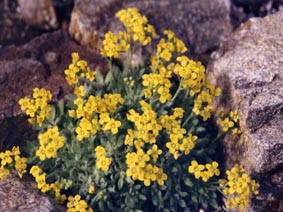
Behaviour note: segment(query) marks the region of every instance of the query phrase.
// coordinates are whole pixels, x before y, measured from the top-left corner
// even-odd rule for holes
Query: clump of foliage
[[[67,82],[74,87],[74,92],[55,104],[51,104],[52,94],[44,88],[35,88],[31,97],[22,98],[19,102],[21,108],[29,117],[29,121],[38,132],[37,140],[29,142],[27,149],[27,158],[19,156],[19,147],[0,154],[1,164],[0,179],[9,174],[12,167],[16,168],[21,178],[26,171],[34,177],[40,190],[51,195],[59,202],[66,204],[68,211],[179,211],[189,208],[193,211],[204,209],[208,211],[223,211],[222,193],[227,197],[227,207],[243,209],[247,205],[250,194],[258,192],[258,184],[246,175],[243,168],[237,164],[231,171],[227,171],[228,180],[220,179],[220,169],[217,157],[218,140],[225,131],[234,130],[233,134],[237,134],[237,113],[232,111],[228,117],[222,116],[220,123],[222,129],[219,133],[211,132],[210,121],[214,98],[220,95],[220,89],[213,86],[206,77],[204,65],[194,61],[184,55],[187,49],[184,43],[170,30],[164,30],[164,38],[160,38],[155,55],[151,57],[149,66],[130,67],[135,48],[149,44],[156,34],[153,26],[149,24],[147,18],[141,15],[135,7],[119,11],[116,15],[127,29],[116,34],[110,31],[106,34],[100,54],[108,58],[110,70],[105,78],[98,70],[92,71],[85,60],[80,59],[78,53],[72,53],[72,62],[65,71]],[[119,70],[112,62],[112,58],[119,58],[122,54],[126,55],[125,70]]]

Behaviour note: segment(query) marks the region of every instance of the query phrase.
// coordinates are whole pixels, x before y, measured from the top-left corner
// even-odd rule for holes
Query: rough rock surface
[[[199,0],[182,0],[178,1],[170,0],[157,1],[153,0],[142,1],[136,0],[107,0],[103,1],[97,0],[76,0],[72,14],[69,30],[70,33],[80,44],[94,48],[100,48],[101,42],[104,38],[104,35],[108,30],[117,31],[121,28],[122,24],[115,18],[115,14],[121,9],[132,7],[137,7],[143,15],[149,18],[150,23],[154,25],[159,35],[161,35],[163,30],[170,29],[175,32],[177,36],[183,40],[189,48],[190,55],[194,55],[195,59],[200,59],[205,63],[208,56],[217,46],[221,40],[231,33],[232,29],[229,16],[230,8],[230,0],[217,0],[213,1]]]
[[[234,109],[238,109],[242,134],[239,140],[234,140],[228,135],[224,140],[228,169],[236,162],[241,163],[245,168],[254,178],[258,180],[261,186],[260,193],[253,201],[251,208],[246,211],[263,212],[268,211],[270,212],[283,210],[283,129],[283,33],[283,12],[278,13],[262,18],[254,18],[245,23],[228,38],[226,42],[222,43],[219,49],[212,54],[211,60],[208,65],[209,76],[214,83],[220,85],[223,91],[220,101],[216,103],[216,108]]]
[[[67,84],[64,78],[64,71],[71,62],[71,52],[78,52],[83,59],[87,60],[92,68],[100,67],[100,70],[106,63],[95,51],[81,47],[69,39],[68,35],[62,31],[57,31],[52,33],[47,33],[34,39],[28,43],[19,47],[11,46],[0,49],[0,66],[2,67],[0,71],[0,91],[1,89],[0,100],[0,151],[6,148],[10,148],[16,144],[18,145],[31,136],[31,132],[22,111],[21,112],[17,101],[22,97],[31,95],[33,87],[44,87],[51,90],[55,101],[66,93],[70,92],[71,88]]]
[[[25,22],[31,26],[41,27],[41,28],[45,29],[56,28],[58,27],[58,23],[53,2],[53,0],[40,0],[42,1],[34,0],[18,0],[19,9],[21,16],[21,17]]]
[[[1,27],[0,34],[0,47],[9,45],[13,44],[17,45],[22,44],[35,37],[43,33],[43,30],[37,29],[28,25],[22,20],[18,11],[18,9],[17,0],[1,0],[0,3],[0,29]]]
[[[36,183],[32,181],[28,180],[23,180],[12,174],[0,180],[0,211],[3,212],[60,212],[67,211],[63,207],[58,205],[53,199],[45,195],[41,194],[37,188]]]

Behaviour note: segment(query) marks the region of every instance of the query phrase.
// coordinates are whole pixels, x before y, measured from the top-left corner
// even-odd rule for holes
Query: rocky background
[[[227,169],[237,162],[245,166],[246,170],[260,183],[260,194],[252,200],[252,205],[245,212],[283,212],[283,206],[283,21],[283,0],[277,0],[163,0],[159,1],[151,0],[30,0],[0,0],[0,148],[0,152],[15,145],[23,145],[25,140],[30,139],[34,136],[17,104],[18,99],[30,94],[34,87],[44,87],[51,90],[55,101],[61,98],[72,89],[64,82],[64,70],[71,61],[71,52],[79,52],[80,56],[88,61],[91,67],[107,72],[107,62],[99,56],[99,48],[104,35],[108,30],[118,31],[122,26],[115,17],[115,13],[123,8],[132,7],[138,7],[142,14],[146,15],[157,30],[158,35],[165,29],[171,29],[184,41],[189,48],[188,55],[193,59],[202,61],[207,67],[207,71],[212,82],[223,88],[223,93],[219,101],[215,103],[217,109],[239,109],[240,123],[242,134],[237,141],[227,135],[223,141]],[[58,207],[48,198],[39,194],[35,186],[30,186],[29,182],[22,183],[12,176],[6,181],[0,181],[0,211],[65,211]],[[140,61],[141,55],[147,56],[154,47],[150,47],[136,55],[136,62]],[[34,199],[40,199],[40,204],[34,204]],[[16,184],[19,189],[12,189]]]

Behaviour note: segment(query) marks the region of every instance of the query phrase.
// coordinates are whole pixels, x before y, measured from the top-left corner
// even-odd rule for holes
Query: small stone
[[[44,29],[54,29],[58,27],[58,23],[54,7],[53,2],[52,0],[39,0],[41,1],[35,0],[18,0],[19,10],[22,19],[28,24],[32,26],[35,26]]]

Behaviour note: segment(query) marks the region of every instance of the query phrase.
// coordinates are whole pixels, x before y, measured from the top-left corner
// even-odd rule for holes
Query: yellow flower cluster
[[[142,149],[139,149],[135,152],[131,152],[126,154],[126,163],[128,166],[126,173],[127,176],[132,177],[133,180],[138,180],[143,181],[144,185],[146,186],[150,186],[151,182],[158,181],[156,182],[160,185],[164,185],[164,181],[167,180],[167,176],[164,172],[162,167],[157,167],[159,166],[150,163],[150,156],[149,152],[145,153]],[[159,153],[155,153],[156,155]]]
[[[218,163],[215,161],[214,161],[210,164],[211,163],[204,164],[206,165],[201,164],[197,164],[199,163],[195,160],[193,160],[188,168],[188,172],[192,174],[194,174],[195,178],[197,179],[201,178],[204,182],[207,182],[211,177],[215,176],[219,176],[220,174],[220,172],[218,168]]]
[[[119,31],[117,35],[111,31],[108,31],[105,35],[100,52],[102,56],[113,58],[118,58],[120,52],[127,52],[131,45],[131,40],[136,41],[142,44],[142,45],[146,45],[151,42],[151,38],[156,36],[155,30],[153,26],[149,24],[147,19],[144,15],[143,17],[136,8],[130,8],[126,10],[120,10],[116,15],[124,25],[127,31],[127,32],[123,31]]]
[[[196,62],[192,60],[185,56],[181,56],[176,59],[179,62],[175,65],[174,69],[174,73],[181,78],[181,84],[182,88],[190,88],[190,95],[193,96],[197,93],[199,93],[204,82],[206,77],[205,74],[205,68],[200,62]]]
[[[117,36],[116,34],[115,34],[111,31],[110,31],[105,34],[105,38],[103,41],[103,45],[101,49],[100,50],[101,55],[107,57],[119,58],[119,52],[127,52],[130,47],[130,35],[123,31],[119,31]]]
[[[162,128],[160,124],[158,123],[156,119],[157,115],[156,115],[155,111],[153,111],[150,105],[143,100],[142,100],[138,103],[140,104],[143,111],[143,112],[142,116],[133,109],[129,110],[128,114],[127,115],[127,119],[135,124],[136,128],[137,129],[133,131],[129,130],[128,132],[129,132],[126,136],[125,140],[125,144],[131,146],[134,144],[137,149],[143,147],[145,143],[152,143],[150,144],[156,143],[156,138]]]
[[[166,142],[166,146],[169,150],[169,151],[174,157],[176,159],[180,156],[179,153],[182,152],[186,155],[188,155],[195,145],[195,141],[197,140],[197,136],[193,136],[191,133],[187,133],[186,129],[182,128],[181,125],[181,120],[183,117],[184,110],[181,108],[174,108],[173,111],[173,115],[161,115],[159,118],[160,124],[161,122],[162,127],[166,129],[170,139],[170,141]]]
[[[151,37],[155,37],[156,35],[154,27],[152,25],[148,24],[148,21],[146,17],[141,15],[138,10],[137,8],[128,8],[127,10],[121,9],[116,15],[117,18],[122,22],[130,35],[134,41],[137,41],[143,45],[146,45],[151,42]]]
[[[168,38],[166,42],[163,37],[159,42],[156,55],[151,57],[151,68],[153,73],[143,75],[142,78],[143,79],[142,83],[145,88],[144,91],[145,98],[149,98],[155,93],[159,94],[160,98],[159,99],[161,103],[165,103],[166,101],[171,100],[172,97],[170,89],[172,86],[170,79],[172,75],[174,68],[174,64],[172,63],[167,64],[173,56],[174,54],[183,53],[187,50],[184,43],[179,39],[175,35],[171,30],[165,30],[164,33]]]
[[[181,40],[175,36],[174,32],[173,32],[170,30],[164,30],[163,32],[166,36],[167,34],[167,42],[164,38],[160,39],[160,40],[157,46],[157,58],[159,58],[164,60],[167,62],[169,62],[174,54],[177,53],[184,53],[188,50],[187,49],[185,45],[182,40]]]
[[[127,176],[132,177],[133,180],[138,180],[143,181],[146,186],[150,185],[152,181],[157,181],[158,185],[163,185],[165,180],[167,179],[167,175],[163,171],[163,169],[155,165],[157,161],[160,154],[162,154],[162,150],[158,149],[156,142],[156,138],[159,134],[159,131],[163,128],[158,122],[156,113],[152,109],[149,104],[144,101],[139,101],[143,111],[143,114],[141,115],[134,110],[132,108],[127,115],[127,119],[135,124],[135,130],[128,129],[124,142],[127,146],[131,147],[135,147],[136,151],[134,152],[128,152],[126,155],[126,163],[128,167],[126,174]],[[147,143],[148,152],[144,152],[143,148]]]
[[[167,68],[161,63],[159,63],[158,67],[154,73],[147,74],[143,74],[142,79],[142,83],[144,87],[145,87],[143,91],[145,96],[145,98],[149,98],[154,94],[152,93],[156,93],[160,95],[159,99],[161,103],[165,103],[166,101],[171,100],[172,96],[170,92],[170,89],[172,86],[170,79],[172,76],[172,70],[169,69],[173,66],[168,66]],[[152,62],[154,64],[158,62],[154,61],[153,62],[154,58],[153,59],[152,57]],[[154,66],[156,65],[151,65]]]
[[[226,116],[219,114],[221,115],[220,118],[222,118],[222,119],[219,124],[223,132],[226,132],[231,129],[232,131],[232,135],[237,135],[241,133],[241,132],[238,126],[237,126],[239,119],[238,112],[236,111],[230,111],[229,115],[228,117],[224,117]]]
[[[215,96],[219,96],[221,92],[221,90],[220,88],[216,88],[212,85],[210,83],[208,80],[206,80],[204,86],[204,87],[197,95],[197,96],[194,101],[194,106],[192,111],[197,115],[200,115],[203,119],[205,121],[211,117],[211,113],[213,109],[213,99]]]
[[[22,178],[23,174],[26,173],[27,163],[27,158],[23,157],[20,156],[20,151],[18,146],[15,146],[11,149],[13,150],[6,150],[5,152],[1,152],[0,155],[1,164],[0,169],[0,180],[6,176],[10,174],[10,168],[14,167],[16,170],[20,178]]]
[[[46,183],[46,175],[40,167],[36,165],[35,165],[31,167],[30,172],[35,179],[38,187],[43,193],[53,190],[55,195],[55,199],[56,201],[61,203],[65,201],[67,199],[66,195],[62,194],[61,193],[62,186],[61,185],[58,181],[55,182],[50,184]]]
[[[250,178],[245,172],[244,168],[238,164],[237,164],[230,170],[226,170],[227,180],[223,179],[219,182],[221,187],[223,188],[223,192],[227,199],[226,204],[227,208],[233,208],[241,210],[246,209],[244,208],[250,204],[250,195],[252,194],[257,195],[258,193],[259,185],[255,180],[251,180]]]
[[[73,102],[77,106],[77,110],[69,110],[69,117],[80,119],[79,123],[75,130],[77,134],[77,140],[80,141],[91,136],[96,134],[100,130],[107,131],[111,131],[112,134],[118,134],[118,129],[121,125],[121,122],[111,117],[111,116],[116,110],[119,104],[123,104],[124,100],[120,94],[104,94],[103,98],[100,96],[95,96],[91,95],[86,99],[79,97]]]
[[[100,146],[97,146],[95,149],[95,151],[97,159],[96,164],[96,168],[103,170],[105,172],[107,172],[109,169],[109,167],[111,163],[111,159],[107,157],[106,156],[107,153],[104,147]]]
[[[39,89],[40,88],[34,88],[33,90],[33,94],[32,98],[24,97],[19,100],[19,104],[21,108],[21,110],[25,111],[28,116],[30,117],[28,120],[30,124],[35,124],[35,123],[41,126],[44,120],[50,118],[51,106],[49,103],[52,99],[52,95],[50,91],[43,88]]]
[[[59,132],[59,130],[57,126],[54,126],[54,127],[47,129],[47,131],[43,133],[40,133],[38,137],[40,146],[36,152],[36,156],[38,156],[41,161],[46,159],[46,158],[50,159],[51,158],[56,158],[57,156],[57,151],[64,146],[64,142],[65,140],[64,136],[61,136]]]
[[[69,196],[68,199],[67,208],[67,212],[93,212],[93,210],[92,209],[88,207],[88,205],[86,201],[81,199],[81,196],[77,194],[73,197],[74,196]]]
[[[69,65],[68,70],[67,68],[64,72],[66,76],[66,79],[69,84],[73,86],[78,84],[80,78],[85,78],[89,80],[90,81],[94,81],[96,73],[96,72],[91,70],[85,60],[80,60],[79,58],[79,54],[77,53],[72,53],[72,64]]]

